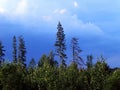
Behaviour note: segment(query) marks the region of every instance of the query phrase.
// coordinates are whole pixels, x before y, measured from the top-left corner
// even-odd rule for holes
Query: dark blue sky
[[[70,40],[72,37],[76,37],[80,39],[79,40],[80,46],[83,51],[81,55],[82,55],[85,60],[85,56],[91,54],[94,56],[94,60],[101,55],[108,59],[105,61],[112,67],[116,67],[120,66],[119,60],[120,58],[120,24],[119,26],[120,20],[120,0],[114,0],[116,1],[110,0],[69,0],[71,1],[65,0],[67,1],[63,0],[58,1],[54,0],[51,1],[47,0],[12,0],[12,2],[9,0],[0,0],[0,40],[2,40],[6,50],[6,57],[8,60],[11,56],[12,48],[12,39],[13,35],[20,36],[18,35],[23,35],[24,38],[26,42],[27,52],[27,56],[28,60],[33,57],[37,60],[40,58],[41,54],[45,53],[49,53],[50,50],[54,50],[54,44],[56,36],[57,28],[58,21],[61,21],[62,24],[66,35],[66,39],[68,47],[67,52],[70,59],[70,50],[69,48],[70,44]]]

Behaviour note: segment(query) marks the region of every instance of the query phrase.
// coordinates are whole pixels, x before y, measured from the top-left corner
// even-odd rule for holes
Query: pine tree
[[[80,65],[84,64],[83,60],[80,55],[79,55],[82,51],[79,46],[78,39],[74,37],[73,37],[71,41],[71,46],[72,52],[73,62],[79,65]]]
[[[36,65],[35,59],[33,57],[29,63],[28,67],[32,69],[34,69]]]
[[[13,62],[16,63],[17,63],[17,44],[16,41],[17,43],[16,37],[15,35],[13,38]]]
[[[4,51],[5,53],[4,46],[2,45],[2,41],[0,41],[0,67],[2,62],[3,64],[4,62],[4,58],[5,54]]]
[[[46,54],[43,54],[38,62],[38,67],[43,67],[44,65],[49,63],[49,62],[48,58]]]
[[[22,36],[19,37],[19,41],[18,54],[18,62],[24,65],[25,65],[26,57],[26,51],[25,44],[24,40]]]
[[[56,54],[60,59],[61,65],[62,67],[66,67],[66,62],[65,64],[66,60],[67,57],[65,53],[66,48],[65,41],[65,36],[63,28],[60,22],[59,22],[57,27],[58,31],[57,32],[57,36],[55,44],[56,50]]]
[[[52,67],[55,66],[57,67],[58,65],[58,63],[54,58],[55,55],[54,55],[53,51],[51,51],[48,56],[49,63]]]

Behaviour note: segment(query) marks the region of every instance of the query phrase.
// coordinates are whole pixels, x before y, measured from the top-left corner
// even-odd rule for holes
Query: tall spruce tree
[[[18,54],[18,62],[24,65],[25,65],[26,57],[26,51],[25,42],[22,36],[19,37],[19,41]]]
[[[16,36],[14,36],[13,39],[13,62],[16,63],[17,63],[17,43]]]
[[[82,51],[79,46],[78,39],[74,37],[73,37],[71,41],[71,46],[72,52],[73,62],[79,65],[82,65],[84,63],[82,58],[81,58],[80,54]]]
[[[0,67],[1,65],[4,61],[4,59],[5,53],[3,52],[5,52],[4,47],[2,44],[2,41],[0,41]]]
[[[56,54],[59,58],[61,63],[61,65],[59,66],[66,67],[66,62],[65,64],[67,56],[65,53],[66,48],[65,41],[65,36],[63,28],[60,22],[59,21],[57,28],[58,30],[56,35],[56,37],[57,35],[55,44],[56,50]]]

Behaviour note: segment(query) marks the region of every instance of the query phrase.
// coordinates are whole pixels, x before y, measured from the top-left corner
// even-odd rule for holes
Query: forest
[[[80,48],[78,38],[75,37],[71,38],[71,48],[72,56],[71,54],[72,60],[69,65],[65,62],[68,60],[68,56],[66,53],[66,42],[64,30],[61,23],[59,22],[57,26],[56,40],[54,44],[55,50],[56,51],[50,51],[50,53],[48,54],[43,54],[38,62],[33,58],[31,59],[29,63],[27,63],[26,55],[27,51],[27,48],[25,44],[24,38],[20,35],[17,39],[16,36],[13,36],[12,49],[13,47],[12,56],[12,60],[9,61],[5,60],[5,51],[2,41],[0,41],[0,90],[120,90],[120,68],[112,68],[106,63],[106,59],[102,56],[96,59],[96,63],[93,64],[93,56],[91,55],[86,56],[87,60],[86,62],[81,56],[82,49]]]

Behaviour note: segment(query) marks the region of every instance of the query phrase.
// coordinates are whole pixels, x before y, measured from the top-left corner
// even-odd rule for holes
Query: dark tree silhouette
[[[88,55],[87,58],[87,60],[86,65],[88,69],[92,67],[93,65],[93,61],[92,63],[93,57],[92,55]]]
[[[14,36],[13,39],[13,62],[16,63],[17,63],[17,43],[16,36]]]
[[[2,62],[3,64],[4,62],[4,58],[5,54],[4,51],[5,53],[4,46],[2,45],[2,41],[0,41],[0,66]]]
[[[62,67],[66,67],[66,62],[65,64],[67,56],[65,53],[66,48],[65,41],[65,36],[63,28],[60,22],[59,21],[57,28],[58,29],[57,33],[56,37],[57,35],[55,44],[56,50],[56,55],[59,57],[61,64]]]
[[[19,41],[18,54],[18,62],[24,65],[25,65],[26,57],[26,49],[24,40],[22,36],[19,37]]]
[[[78,39],[74,37],[73,37],[71,41],[71,48],[72,50],[73,62],[79,65],[80,65],[84,64],[83,60],[80,55],[80,54],[82,51],[79,46]]]

